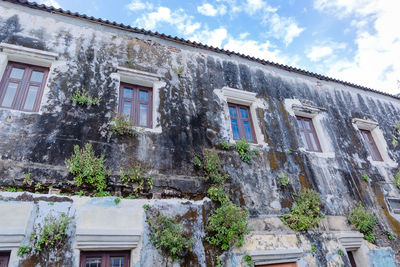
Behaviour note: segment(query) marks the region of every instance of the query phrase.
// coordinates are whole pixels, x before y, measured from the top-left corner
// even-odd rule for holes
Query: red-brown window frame
[[[4,266],[2,263],[0,266],[1,267],[8,267],[10,255],[10,252],[8,251],[0,251],[0,259],[1,259],[5,262]]]
[[[86,265],[86,259],[92,257],[101,257],[102,259],[101,263],[101,267],[109,267],[110,265],[110,258],[113,257],[124,257],[124,267],[126,266],[129,267],[130,265],[130,251],[81,251],[80,254],[80,267],[85,267]]]
[[[370,130],[360,129],[360,132],[363,140],[366,145],[368,151],[374,161],[383,161],[383,159],[377,146]],[[373,152],[376,151],[376,154]]]
[[[299,128],[299,131],[304,133],[306,140],[307,144],[304,144],[308,146],[306,147],[307,151],[316,152],[322,152],[321,146],[313,123],[312,118],[304,117],[300,116],[296,116],[296,122],[298,126],[298,120],[301,120],[302,126],[302,128]],[[309,134],[311,134],[313,135],[317,146],[317,150],[311,149],[309,149],[314,147],[310,138]],[[307,129],[304,121],[308,121],[310,122],[311,130]]]
[[[3,108],[23,111],[30,112],[38,112],[39,110],[41,101],[49,70],[49,68],[43,67],[27,64],[9,61],[7,65],[0,84],[0,107]],[[6,107],[1,105],[3,102],[9,82],[18,83],[17,91],[12,104],[11,107]],[[39,87],[34,104],[32,110],[26,110],[23,108],[25,104],[30,85],[34,85]],[[10,78],[11,71],[14,67],[24,68],[24,73],[22,79]],[[35,70],[44,72],[43,78],[41,83],[35,82],[30,81],[31,76],[33,71]]]
[[[234,139],[236,140],[243,138],[247,139],[245,133],[243,121],[248,121],[249,123],[252,140],[248,140],[253,143],[257,143],[253,122],[249,106],[242,105],[233,103],[228,103],[228,108],[229,114],[231,121],[231,128],[233,133],[233,128],[232,121],[232,120],[236,120],[238,124],[239,135],[239,139]],[[248,118],[242,118],[240,112],[240,108],[243,108],[247,110],[248,114]],[[236,117],[232,117],[229,110],[229,107],[235,107],[236,113]],[[234,138],[234,134],[233,134],[233,138]]]
[[[135,122],[135,125],[141,127],[152,128],[152,107],[153,103],[152,92],[152,88],[126,83],[121,83],[120,86],[119,93],[118,112],[123,115],[123,104],[125,100],[131,102],[131,110],[129,119]],[[147,126],[139,125],[140,113],[140,104],[147,104]],[[128,98],[124,98],[124,88],[126,87],[133,89],[133,99]],[[148,92],[148,101],[139,101],[139,94],[140,90],[144,90]]]

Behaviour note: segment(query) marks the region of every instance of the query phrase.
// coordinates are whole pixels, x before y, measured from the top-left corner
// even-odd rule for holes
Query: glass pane
[[[316,142],[316,138],[314,134],[310,133],[309,136],[311,141],[312,149],[310,150],[314,151],[318,151],[319,150]]]
[[[310,150],[308,143],[306,139],[305,133],[302,131],[300,131],[302,141],[304,146],[305,146],[307,150]]]
[[[139,95],[139,100],[142,101],[148,101],[148,93],[149,95],[148,91],[142,90],[140,90]]]
[[[236,108],[232,106],[229,106],[229,112],[231,117],[236,117],[237,116],[236,113]]]
[[[147,105],[145,104],[140,104],[140,110],[139,125],[142,126],[147,126]]]
[[[247,109],[241,108],[240,109],[240,114],[241,118],[248,118],[248,113]]]
[[[31,78],[30,80],[34,82],[38,82],[41,83],[43,79],[44,75],[44,72],[42,71],[32,71]]]
[[[124,257],[111,257],[110,260],[110,267],[124,267]]]
[[[250,125],[248,121],[244,121],[243,123],[245,132],[246,139],[250,140],[250,141],[254,140],[252,138],[251,132]]]
[[[124,98],[133,98],[133,89],[129,88],[124,88],[124,94],[123,92]]]
[[[123,105],[123,113],[129,116],[130,116],[131,112],[131,102],[127,101],[125,101]]]
[[[101,267],[101,258],[88,258],[90,257],[86,258],[86,267]]]
[[[305,126],[307,130],[311,130],[311,121],[307,120],[304,120]]]
[[[6,91],[3,101],[2,106],[7,107],[11,107],[15,96],[17,91],[18,85],[17,83],[9,83],[7,88]]]
[[[10,76],[10,78],[21,79],[22,79],[24,72],[25,69],[24,68],[14,67],[13,66]]]
[[[24,110],[33,110],[34,105],[36,98],[37,93],[39,89],[39,87],[35,86],[30,86],[28,92],[24,106]]]
[[[238,126],[237,121],[238,120],[231,120],[232,124],[233,137],[235,140],[240,139]]]
[[[297,119],[298,126],[301,130],[303,128],[302,121],[301,119]]]

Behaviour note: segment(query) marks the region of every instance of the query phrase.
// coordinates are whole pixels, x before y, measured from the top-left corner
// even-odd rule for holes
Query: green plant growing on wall
[[[67,235],[67,229],[69,225],[73,218],[67,216],[64,212],[57,218],[51,215],[44,218],[44,224],[34,229],[34,232],[30,236],[31,246],[20,246],[18,252],[18,256],[22,256],[26,254],[31,252],[36,253],[40,253],[44,249],[50,249],[57,247],[64,242]]]
[[[388,231],[387,234],[387,236],[389,240],[393,240],[397,239],[397,235],[394,233],[390,231]]]
[[[357,206],[348,217],[349,220],[351,224],[355,226],[356,230],[357,230],[364,234],[364,238],[368,241],[372,243],[375,241],[375,237],[374,228],[377,224],[377,220],[375,216],[371,213],[366,211],[360,201]]]
[[[150,191],[153,187],[153,179],[151,176],[147,176],[147,168],[142,165],[143,164],[137,163],[135,166],[124,171],[122,168],[120,171],[121,175],[120,176],[121,180],[124,184],[126,186],[132,186],[132,189],[135,196],[146,191]]]
[[[241,160],[247,163],[250,163],[252,158],[256,156],[258,153],[258,151],[256,150],[251,150],[250,143],[247,139],[243,138],[242,138],[236,142],[235,147],[236,150],[239,154]]]
[[[93,98],[89,96],[88,95],[87,91],[83,88],[79,88],[74,91],[74,92],[70,97],[70,98],[76,106],[77,105],[86,105],[88,106],[97,105],[99,102],[97,98]]]
[[[197,169],[201,169],[203,173],[205,178],[209,181],[214,184],[223,184],[228,177],[229,177],[223,170],[220,161],[219,157],[215,149],[210,149],[212,150],[205,151],[203,161],[201,161],[199,157],[195,156],[192,161],[195,168]]]
[[[290,213],[283,215],[281,219],[284,224],[288,226],[293,230],[298,231],[303,231],[317,226],[320,221],[324,216],[320,212],[321,207],[320,200],[320,194],[314,190],[305,188],[300,193],[296,194],[296,198],[295,203],[292,207]]]
[[[183,229],[178,222],[176,217],[174,218],[169,218],[161,214],[156,217],[151,219],[146,219],[151,229],[151,233],[150,233],[152,240],[157,248],[161,248],[167,255],[173,259],[176,259],[182,256],[189,250],[191,251],[193,245],[193,241]]]
[[[247,254],[243,256],[245,257],[243,258],[247,265],[251,267],[254,266],[254,263],[250,255]]]
[[[231,203],[225,203],[213,213],[210,217],[206,229],[211,234],[205,238],[210,244],[218,246],[223,250],[228,250],[230,246],[236,243],[240,248],[243,244],[243,239],[245,235],[249,233],[248,224],[248,211]]]
[[[118,197],[114,199],[114,203],[117,205],[120,203],[121,199],[122,198]]]
[[[184,67],[179,67],[177,68],[172,68],[173,72],[177,75],[178,75],[179,78],[183,73],[184,69]]]
[[[193,164],[195,168],[199,169],[202,168],[203,165],[202,164],[201,159],[200,161],[199,157],[195,156],[192,161]]]
[[[363,174],[362,177],[363,180],[367,182],[371,181],[370,180],[370,176],[369,178],[368,174]]]
[[[229,150],[230,148],[230,144],[226,141],[222,141],[221,144],[221,148],[224,150]]]
[[[291,183],[290,179],[288,178],[286,173],[282,172],[278,175],[278,177],[279,181],[282,186],[285,187]]]
[[[342,256],[344,253],[342,249],[338,249],[337,254],[338,252],[338,255]]]
[[[135,136],[139,135],[139,132],[134,129],[135,123],[131,120],[130,120],[128,116],[123,114],[117,113],[113,118],[110,124],[109,128],[112,134],[124,136],[124,135]]]
[[[393,147],[397,147],[399,142],[398,140],[400,137],[400,124],[395,124],[394,129],[392,136],[392,143]]]
[[[71,157],[71,158],[67,160],[67,167],[72,175],[74,175],[74,179],[79,187],[84,184],[89,186],[94,187],[97,193],[103,192],[106,187],[106,177],[110,172],[104,164],[104,154],[97,158],[91,144],[87,143],[82,149],[77,145],[74,146],[74,152]]]
[[[398,171],[395,175],[395,184],[398,189],[400,189],[400,171]]]
[[[25,174],[23,182],[25,184],[31,184],[33,181],[31,177],[31,173],[30,170],[26,173]]]
[[[207,192],[211,200],[218,202],[221,204],[223,204],[229,201],[229,197],[228,194],[225,193],[223,188],[220,186],[213,186],[209,188]]]
[[[317,251],[315,244],[311,244],[311,251],[315,254]]]

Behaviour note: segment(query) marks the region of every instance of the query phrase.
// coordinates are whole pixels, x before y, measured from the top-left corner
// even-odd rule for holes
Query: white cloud
[[[39,4],[43,4],[47,6],[53,6],[55,8],[61,8],[61,5],[55,0],[39,0],[38,4],[39,2]]]
[[[136,11],[148,9],[150,10],[153,9],[153,5],[151,3],[147,2],[143,2],[140,0],[133,0],[125,7],[132,11]]]
[[[346,44],[344,43],[329,42],[325,42],[324,44],[312,46],[310,50],[306,53],[306,55],[311,61],[316,62],[323,60],[321,59],[328,60],[330,64],[336,57],[336,53],[334,52],[338,52],[338,50],[346,48]]]
[[[221,48],[222,46],[222,42],[226,39],[228,35],[228,31],[225,28],[221,27],[214,30],[210,30],[206,29],[202,31],[195,34],[189,38],[190,40],[203,43],[212,46]]]
[[[223,15],[226,13],[226,6],[224,5],[219,5],[218,7],[214,7],[214,6],[208,3],[204,3],[203,5],[197,7],[197,11],[201,14],[206,16],[210,16]]]
[[[282,17],[275,13],[271,16],[267,15],[264,17],[263,24],[268,25],[270,29],[269,34],[278,39],[282,39],[287,46],[292,42],[294,38],[298,37],[305,29],[298,26],[297,22],[293,18],[287,17]]]
[[[171,12],[170,8],[160,6],[156,11],[144,14],[134,22],[140,27],[142,27],[148,30],[154,30],[159,24],[164,23],[168,23],[176,27],[179,32],[183,35],[187,35],[192,34],[201,27],[201,24],[197,22],[192,22],[193,17],[186,15],[183,9],[178,9],[177,11]]]
[[[315,7],[333,14],[338,17],[343,17],[343,13],[347,16],[355,16],[357,19],[352,23],[353,27],[358,27],[355,40],[356,50],[353,58],[343,59],[330,66],[327,71],[328,75],[391,93],[399,93],[397,86],[397,80],[400,80],[400,31],[397,29],[400,24],[400,18],[399,14],[400,6],[400,1],[396,0],[382,0],[378,1],[372,0],[332,0],[328,1],[322,0],[315,0]],[[357,23],[360,19],[363,23]]]

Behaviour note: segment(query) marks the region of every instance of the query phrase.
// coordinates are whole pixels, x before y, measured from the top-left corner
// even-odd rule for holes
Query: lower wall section
[[[117,257],[135,267],[160,266],[215,266],[215,257],[219,255],[224,265],[234,267],[247,266],[244,256],[249,255],[256,266],[294,262],[299,266],[351,266],[349,256],[353,257],[358,266],[382,266],[389,267],[396,266],[393,249],[387,248],[379,248],[365,241],[362,235],[352,229],[347,225],[345,216],[327,216],[315,231],[300,234],[292,231],[282,224],[278,216],[268,216],[250,219],[249,225],[252,231],[244,240],[244,245],[240,248],[234,247],[224,253],[207,244],[205,227],[213,204],[207,197],[199,202],[179,199],[157,200],[148,200],[142,199],[132,200],[124,199],[120,200],[113,197],[98,198],[80,197],[69,197],[23,193],[0,192],[0,259],[9,258],[9,266],[78,266],[81,260],[92,256],[102,258]],[[193,240],[192,250],[183,255],[181,259],[172,261],[154,246],[146,218],[156,213],[165,215],[169,217],[176,216],[186,232],[190,234]],[[32,245],[50,217],[59,219],[62,215],[71,220],[66,230],[67,238],[55,241],[55,245],[50,249],[35,250]],[[23,255],[17,256],[21,247],[29,251]]]

